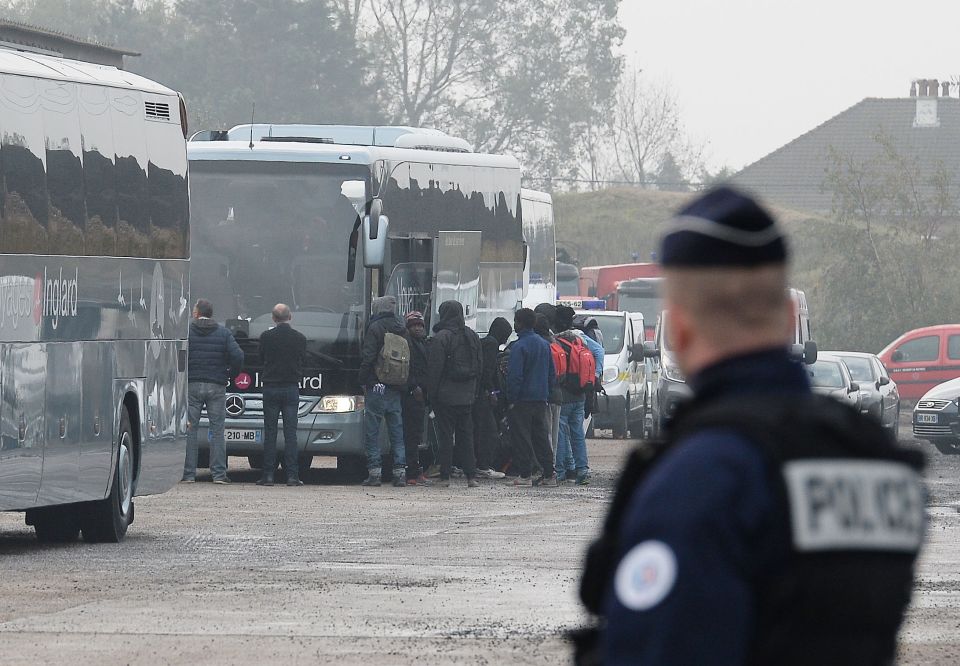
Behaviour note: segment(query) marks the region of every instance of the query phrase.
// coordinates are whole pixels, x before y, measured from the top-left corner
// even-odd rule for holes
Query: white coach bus
[[[185,138],[185,111],[180,95],[151,81],[115,68],[0,48],[0,173],[0,383],[0,510],[22,511],[42,541],[74,541],[82,531],[85,541],[120,541],[134,517],[133,496],[164,492],[180,479],[185,447],[186,407],[186,341],[189,317],[189,208]]]

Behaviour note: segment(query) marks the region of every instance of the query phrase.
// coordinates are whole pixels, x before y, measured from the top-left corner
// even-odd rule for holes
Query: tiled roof
[[[0,28],[12,29],[27,34],[91,48],[118,55],[140,56],[139,52],[107,45],[96,41],[82,39],[66,33],[22,22],[5,19],[0,19]]]
[[[899,155],[916,160],[923,173],[929,173],[942,163],[951,175],[955,186],[960,186],[960,98],[935,97],[889,99],[867,98],[740,171],[732,177],[731,182],[760,196],[769,201],[800,210],[825,212],[831,210],[832,196],[823,184],[830,164],[828,157],[831,147],[841,155],[851,157],[858,163],[876,156],[883,150],[876,138],[879,134],[888,139]],[[936,100],[939,126],[914,127],[917,99]]]

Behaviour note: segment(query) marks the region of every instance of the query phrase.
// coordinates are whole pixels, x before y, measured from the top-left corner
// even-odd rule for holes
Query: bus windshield
[[[366,197],[367,167],[352,165],[301,163],[198,160],[190,163],[193,254],[192,292],[213,302],[216,318],[229,324],[231,319],[248,320],[248,329],[239,332],[255,339],[272,324],[271,310],[278,301],[288,304],[294,312],[294,325],[310,339],[309,350],[341,358],[351,355],[359,338],[359,323],[363,307],[363,271],[359,269],[353,282],[347,282],[348,243]]]
[[[662,299],[655,295],[648,296],[626,292],[622,292],[618,297],[618,302],[617,307],[622,311],[634,313],[642,313],[646,328],[652,328],[662,308]]]

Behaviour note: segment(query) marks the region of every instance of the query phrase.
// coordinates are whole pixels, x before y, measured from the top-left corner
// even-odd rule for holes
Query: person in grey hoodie
[[[364,432],[368,472],[368,477],[361,485],[368,486],[380,486],[382,461],[379,439],[381,421],[386,421],[388,438],[393,455],[393,486],[405,487],[405,467],[406,463],[402,417],[402,392],[406,387],[389,386],[381,382],[376,373],[376,365],[382,351],[386,334],[391,333],[408,339],[406,327],[396,314],[397,302],[395,296],[384,296],[373,300],[371,318],[363,340],[359,378],[365,393]]]
[[[197,300],[193,310],[194,319],[189,328],[188,380],[188,417],[187,446],[182,481],[195,482],[198,454],[197,428],[202,410],[206,406],[210,436],[210,470],[214,483],[223,484],[229,483],[224,435],[225,405],[225,388],[229,380],[238,374],[243,365],[244,354],[230,331],[212,319],[213,307],[210,301],[201,298]]]

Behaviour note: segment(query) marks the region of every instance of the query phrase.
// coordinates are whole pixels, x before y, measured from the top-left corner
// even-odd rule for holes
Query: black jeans
[[[477,400],[473,408],[474,434],[474,442],[476,458],[476,468],[481,469],[494,469],[495,459],[501,445],[499,427],[496,416],[495,410],[486,394],[482,394]]]
[[[288,479],[299,479],[297,452],[297,432],[299,397],[298,388],[296,384],[284,386],[265,386],[263,394],[264,434],[264,459],[263,474],[266,476],[274,474],[276,467],[276,443],[278,432],[278,419],[282,412],[285,445],[284,452],[284,468]]]
[[[509,412],[509,419],[514,458],[520,476],[526,478],[531,476],[534,458],[538,462],[545,477],[552,474],[554,461],[550,438],[549,407],[546,402],[517,402]]]
[[[472,405],[438,405],[434,407],[438,442],[439,446],[440,474],[441,479],[449,479],[452,465],[452,458],[455,446],[458,459],[461,463],[466,478],[475,478],[476,470],[473,446],[473,432]]]
[[[423,438],[425,413],[425,405],[411,395],[403,395],[402,400],[402,415],[406,465],[406,479],[416,479],[422,472],[419,457],[419,446]]]

